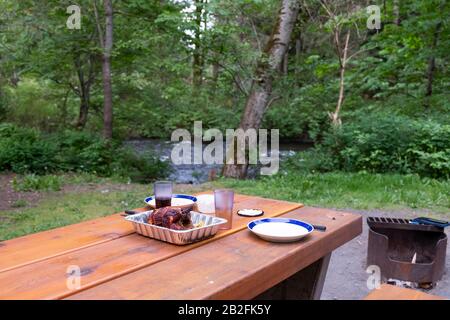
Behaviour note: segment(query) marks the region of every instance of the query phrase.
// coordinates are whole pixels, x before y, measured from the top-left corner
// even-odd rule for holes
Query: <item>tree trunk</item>
[[[83,56],[76,56],[74,60],[75,68],[77,73],[79,84],[79,89],[72,87],[72,90],[79,96],[80,100],[80,107],[79,116],[77,121],[76,128],[80,129],[84,129],[88,119],[88,115],[91,108],[90,99],[90,93],[91,87],[94,81],[95,74],[94,63],[95,55],[90,55],[87,57],[88,73],[86,78],[83,68],[82,60]]]
[[[104,136],[107,140],[112,138],[113,122],[113,111],[112,92],[111,69],[111,55],[113,44],[113,15],[112,0],[104,0],[104,6],[106,22],[105,35],[104,49],[102,69],[103,76],[104,98]]]
[[[212,89],[214,93],[217,88],[217,83],[219,78],[220,70],[220,66],[219,62],[215,61],[212,64]],[[218,54],[214,54],[215,58],[215,59],[219,59]]]
[[[435,62],[435,58],[434,54],[432,54],[429,59],[427,73],[427,85],[426,92],[425,96],[426,96],[425,106],[429,108],[429,97],[431,97],[433,89],[433,83],[434,75],[436,67]],[[432,49],[433,51],[436,48],[440,30],[442,25],[440,21],[436,26],[433,38]]]
[[[281,72],[284,74],[282,75],[287,75],[288,73],[288,62],[289,58],[288,49],[287,49],[285,54],[283,58]]]
[[[239,38],[241,42],[247,41],[246,40],[246,35],[244,31],[245,29],[245,21],[246,19],[242,11],[241,10],[238,14],[237,18],[237,22],[241,30],[241,31],[239,34]]]
[[[4,96],[2,86],[3,85],[0,77],[0,121],[1,121],[5,118],[6,114],[6,106],[4,102]]]
[[[13,87],[17,87],[20,80],[20,78],[16,71],[17,70],[14,70],[11,76],[10,82]]]
[[[203,60],[201,42],[201,30],[202,18],[203,4],[203,0],[195,0],[195,30],[194,41],[193,64],[193,81],[194,91],[200,88],[202,84],[203,72]]]
[[[78,121],[77,122],[76,127],[81,130],[84,129],[85,126],[87,122],[88,113],[89,109],[89,103],[87,98],[82,96],[81,98],[80,96],[80,105]]]
[[[400,26],[400,15],[399,4],[399,0],[393,0],[393,10],[394,20],[394,24],[398,26],[399,24]]]
[[[104,97],[104,108],[103,112],[104,122],[103,135],[105,139],[111,139],[113,131],[113,110],[112,91],[111,68],[111,56],[113,44],[113,13],[112,0],[105,0],[103,1],[105,17],[105,32],[104,36],[99,19],[97,9],[94,0],[94,8],[100,44],[103,50],[102,57],[102,73]]]
[[[76,128],[80,130],[84,129],[87,122],[88,115],[90,103],[90,87],[86,85],[85,79],[84,78],[84,74],[81,62],[80,57],[76,57],[74,62],[77,73],[78,80],[79,84],[79,90],[76,91],[79,96],[80,100],[80,106],[78,119],[76,124]]]
[[[244,131],[250,128],[259,129],[266,109],[271,98],[272,90],[273,74],[280,69],[280,66],[288,48],[291,35],[298,14],[299,6],[298,0],[281,0],[281,7],[279,11],[277,20],[266,47],[256,69],[254,79],[252,83],[250,94],[247,100],[245,110],[240,122],[240,126]],[[236,164],[235,152],[227,155],[227,160],[234,159],[234,164],[225,164],[221,173],[226,177],[243,178],[247,175],[248,161],[244,164]],[[245,150],[240,151],[245,153]]]
[[[347,61],[348,48],[350,36],[350,31],[348,31],[346,35],[344,47],[343,51],[343,55],[340,59],[340,80],[339,95],[337,104],[335,112],[331,112],[329,115],[334,126],[340,126],[341,124],[341,120],[339,116],[339,113],[341,109],[344,100],[345,94],[345,90],[344,92],[345,86],[345,73]]]
[[[70,87],[66,92],[61,106],[61,113],[62,123],[62,127],[65,128],[67,123],[67,113],[68,115],[67,108],[67,102],[71,91]]]
[[[221,68],[220,62],[223,54],[224,48],[224,44],[220,42],[220,37],[214,34],[212,41],[216,44],[211,47],[213,48],[212,53],[213,60],[212,63],[212,73],[211,77],[214,91],[216,90]],[[220,28],[223,24],[223,17],[219,14],[215,14],[215,26]],[[206,30],[207,23],[206,19],[207,15],[205,12],[205,28]]]
[[[299,32],[298,37],[296,40],[295,45],[295,74],[299,75],[300,66],[299,68],[300,64],[301,54],[303,50],[303,44],[301,32]]]

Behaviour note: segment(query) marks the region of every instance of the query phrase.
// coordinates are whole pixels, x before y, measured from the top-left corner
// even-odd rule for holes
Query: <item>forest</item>
[[[282,161],[280,173],[269,177],[253,176],[244,168],[226,166],[206,182],[180,188],[204,189],[215,183],[246,192],[323,206],[360,209],[381,208],[425,209],[432,214],[448,213],[450,206],[450,121],[449,28],[450,6],[446,0],[360,0],[76,0],[1,0],[0,5],[0,169],[1,175],[0,240],[117,211],[140,203],[143,195],[150,192],[148,184],[156,179],[169,177],[174,168],[158,151],[136,152],[126,141],[169,141],[174,130],[181,128],[192,129],[194,121],[202,121],[204,129],[253,128],[279,129],[281,143],[302,145],[302,151],[294,152]],[[60,220],[54,221],[48,210],[57,206],[55,196],[67,210]],[[21,221],[38,213],[44,221],[25,226]]]

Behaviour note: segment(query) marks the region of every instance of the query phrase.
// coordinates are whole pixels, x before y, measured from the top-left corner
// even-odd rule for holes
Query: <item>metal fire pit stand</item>
[[[427,225],[413,224],[407,219],[375,217],[370,217],[366,219],[369,226],[369,235],[367,259],[367,265],[375,265],[379,266],[381,274],[381,279],[384,283],[387,279],[395,279],[419,283],[435,283],[442,278],[445,270],[445,266],[447,239],[444,229],[435,226]]]

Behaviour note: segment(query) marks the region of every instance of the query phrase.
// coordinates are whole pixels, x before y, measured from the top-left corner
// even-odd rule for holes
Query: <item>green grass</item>
[[[441,181],[432,179],[422,178],[412,175],[353,173],[290,173],[254,180],[237,180],[225,179],[221,181],[223,185],[242,193],[299,202],[306,205],[332,208],[375,209],[395,210],[408,208],[419,209],[441,214],[450,213],[450,180]]]

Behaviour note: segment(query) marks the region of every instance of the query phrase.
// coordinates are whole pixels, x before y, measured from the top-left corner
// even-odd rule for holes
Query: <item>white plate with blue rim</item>
[[[191,207],[197,202],[197,198],[194,196],[183,194],[173,194],[172,197],[171,202],[171,206],[184,208]],[[149,196],[151,197],[148,197],[144,200],[150,207],[155,208],[155,197],[153,196]]]
[[[265,218],[256,220],[250,222],[247,226],[249,230],[261,238],[268,241],[275,242],[290,242],[297,241],[303,238],[311,233],[315,229],[312,225],[303,221],[295,219],[283,218]]]

